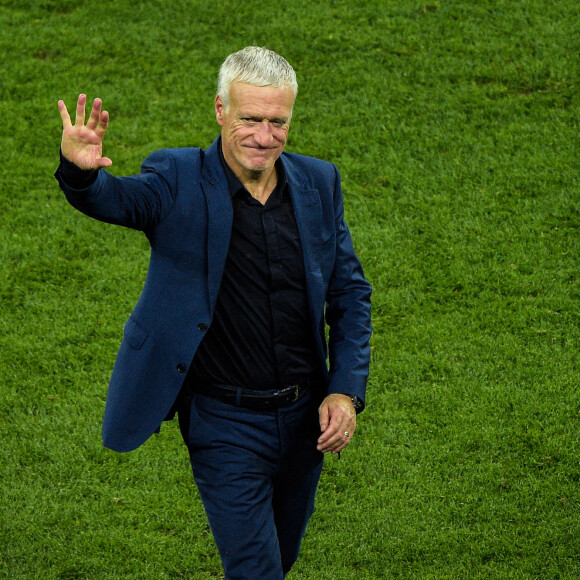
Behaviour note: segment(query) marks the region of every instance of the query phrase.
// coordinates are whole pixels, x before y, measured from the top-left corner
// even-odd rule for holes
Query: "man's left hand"
[[[319,408],[319,418],[321,431],[322,433],[318,441],[317,449],[324,453],[330,452],[334,454],[341,452],[350,442],[356,428],[356,412],[350,396],[342,394],[331,394],[325,398]]]

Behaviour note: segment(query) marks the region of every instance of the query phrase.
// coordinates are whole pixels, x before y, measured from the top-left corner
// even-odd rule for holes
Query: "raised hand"
[[[85,94],[80,94],[77,103],[75,124],[73,125],[65,104],[61,99],[58,104],[63,126],[61,149],[64,157],[84,170],[97,169],[113,165],[111,159],[102,156],[102,142],[108,126],[109,116],[107,111],[102,110],[102,101],[98,98],[94,99],[93,106],[88,121],[85,126],[85,107],[87,98]]]

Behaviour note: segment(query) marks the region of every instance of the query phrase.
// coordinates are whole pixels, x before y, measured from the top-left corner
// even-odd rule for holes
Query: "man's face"
[[[234,82],[230,85],[229,98],[229,108],[227,112],[219,94],[215,100],[215,109],[217,122],[222,128],[222,146],[225,160],[239,178],[255,178],[271,170],[284,149],[287,140],[294,99],[294,91],[290,88],[258,87],[243,83]]]

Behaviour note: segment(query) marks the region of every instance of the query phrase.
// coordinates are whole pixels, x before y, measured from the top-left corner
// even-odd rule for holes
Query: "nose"
[[[257,125],[254,137],[257,143],[262,147],[266,147],[270,146],[273,140],[273,133],[271,125],[268,120],[264,119]]]

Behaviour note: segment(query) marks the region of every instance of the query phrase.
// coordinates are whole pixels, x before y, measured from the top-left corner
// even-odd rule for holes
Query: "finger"
[[[328,443],[332,439],[336,437],[340,427],[341,422],[339,418],[333,417],[331,421],[323,431],[321,435],[318,440],[319,444],[324,445]]]
[[[67,108],[63,100],[58,100],[58,106],[63,125],[63,129],[71,128],[72,124]]]
[[[84,124],[85,116],[86,94],[80,94],[77,103],[75,126],[83,126]]]
[[[102,102],[100,98],[94,98],[93,104],[89,118],[86,125],[87,129],[91,130],[95,130],[98,125],[100,121]]]
[[[353,433],[356,426],[356,416],[337,408],[333,412],[329,410],[328,415],[330,418],[330,422],[320,420],[322,433],[319,439],[319,443],[324,444],[333,437],[340,435],[340,431]],[[322,428],[324,423],[326,423],[326,428]]]
[[[345,446],[343,441],[339,440],[333,440],[327,444],[319,447],[317,449],[323,453],[334,453],[339,451]]]
[[[340,452],[349,445],[352,439],[352,434],[349,432],[348,438],[344,432],[331,439],[326,445],[321,446],[319,450],[325,453],[329,452],[334,454]]]
[[[100,139],[102,140],[107,130],[109,121],[109,115],[107,111],[103,111],[100,115],[99,123],[96,128],[95,132]]]
[[[329,396],[322,404],[319,408],[319,420],[321,432],[326,432],[330,426],[334,424],[335,429],[341,424],[344,411],[341,407],[331,402]]]
[[[350,431],[345,429],[345,430],[340,432],[338,441],[332,446],[331,453],[338,453],[348,446],[352,440],[355,428],[354,424]]]
[[[319,420],[320,428],[321,432],[325,432],[329,425],[330,421],[330,411],[327,405],[322,405],[319,409]]]
[[[356,426],[356,420],[347,415],[348,416],[335,417],[331,422],[325,433],[324,431],[319,438],[318,443],[323,447],[335,445],[339,440],[349,440],[355,432]]]
[[[330,451],[333,455],[338,454],[340,454],[344,449],[348,447],[349,443],[350,442],[347,442],[338,446]]]
[[[324,452],[335,451],[338,447],[345,446],[349,443],[352,438],[355,429],[355,425],[341,424],[337,430],[331,433],[327,431],[319,438],[317,448],[320,451]]]
[[[101,157],[98,161],[98,166],[102,168],[109,167],[112,165],[112,161],[110,158],[106,157]]]

